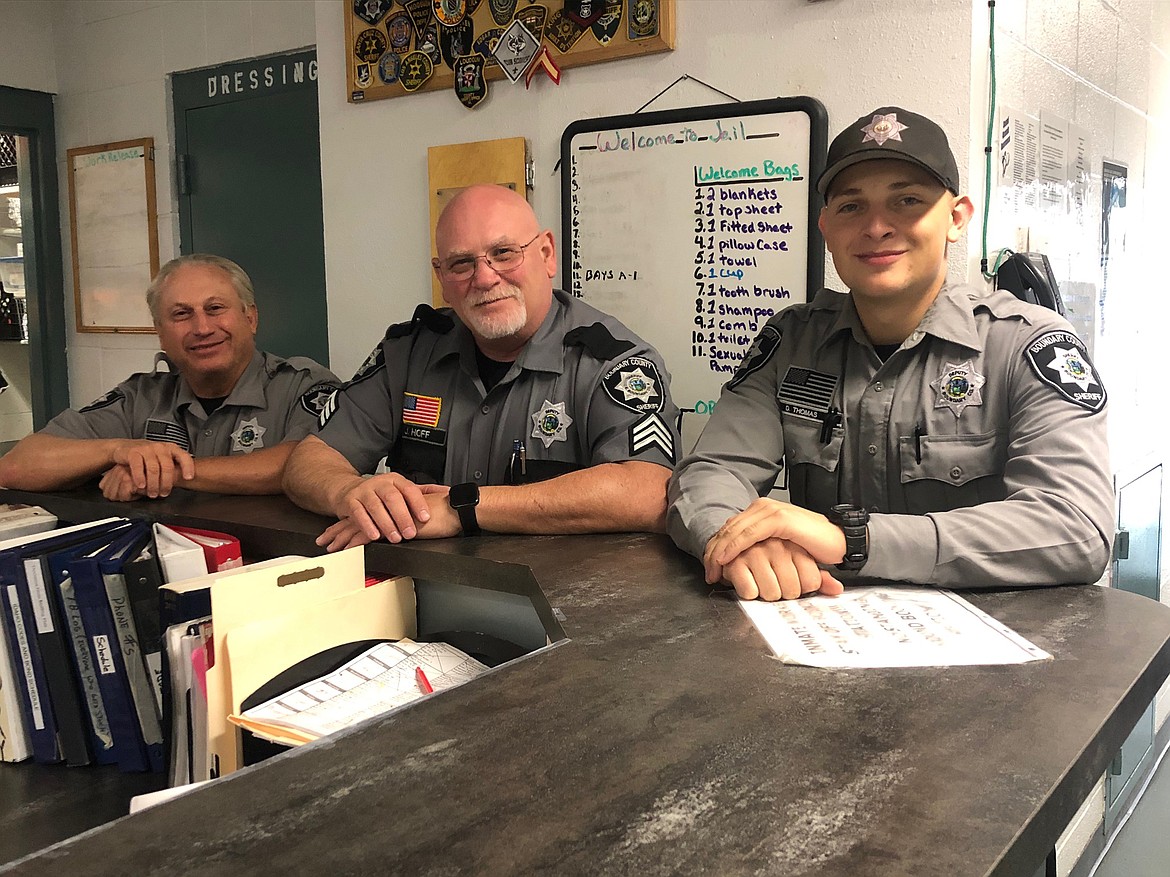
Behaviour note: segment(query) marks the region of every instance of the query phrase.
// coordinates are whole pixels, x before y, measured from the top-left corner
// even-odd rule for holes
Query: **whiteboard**
[[[684,445],[689,448],[719,395],[768,318],[793,303],[806,301],[823,283],[823,243],[815,220],[819,211],[812,185],[823,168],[827,141],[827,116],[820,102],[807,96],[581,120],[566,127],[561,142],[563,284],[568,291],[618,318],[658,349],[672,375],[672,397],[683,411]]]
[[[67,150],[76,323],[79,332],[153,332],[153,324],[144,294],[158,267],[153,138]]]

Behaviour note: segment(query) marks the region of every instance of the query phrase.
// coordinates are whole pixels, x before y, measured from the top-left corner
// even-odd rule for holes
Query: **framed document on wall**
[[[67,158],[76,324],[78,332],[153,332],[153,322],[145,301],[145,291],[159,266],[153,138],[146,138],[67,150]]]

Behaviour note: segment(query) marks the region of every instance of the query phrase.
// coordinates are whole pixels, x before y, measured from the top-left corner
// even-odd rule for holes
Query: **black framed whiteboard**
[[[811,97],[789,97],[575,121],[561,138],[562,276],[565,289],[620,319],[659,350],[672,374],[672,394],[679,407],[697,414],[684,417],[684,444],[688,447],[767,318],[791,304],[804,301],[823,284],[824,248],[817,224],[819,207],[813,186],[824,164],[827,142],[827,117],[823,104]]]

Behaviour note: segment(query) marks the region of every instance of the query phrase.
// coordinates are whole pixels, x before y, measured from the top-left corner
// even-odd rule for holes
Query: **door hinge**
[[[191,194],[190,165],[188,154],[176,154],[176,176],[178,196],[188,196]]]
[[[1129,558],[1130,540],[1130,533],[1126,530],[1118,530],[1115,536],[1114,555],[1114,560],[1125,560]]]

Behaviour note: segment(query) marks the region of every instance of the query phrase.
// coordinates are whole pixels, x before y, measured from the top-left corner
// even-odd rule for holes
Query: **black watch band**
[[[476,536],[481,532],[476,513],[476,507],[480,500],[479,485],[474,482],[464,482],[451,487],[449,493],[449,504],[459,515],[463,536]]]
[[[841,528],[845,536],[846,547],[843,559],[836,567],[841,570],[860,570],[868,560],[868,526],[869,514],[863,507],[848,503],[831,506],[827,516],[830,522]]]

